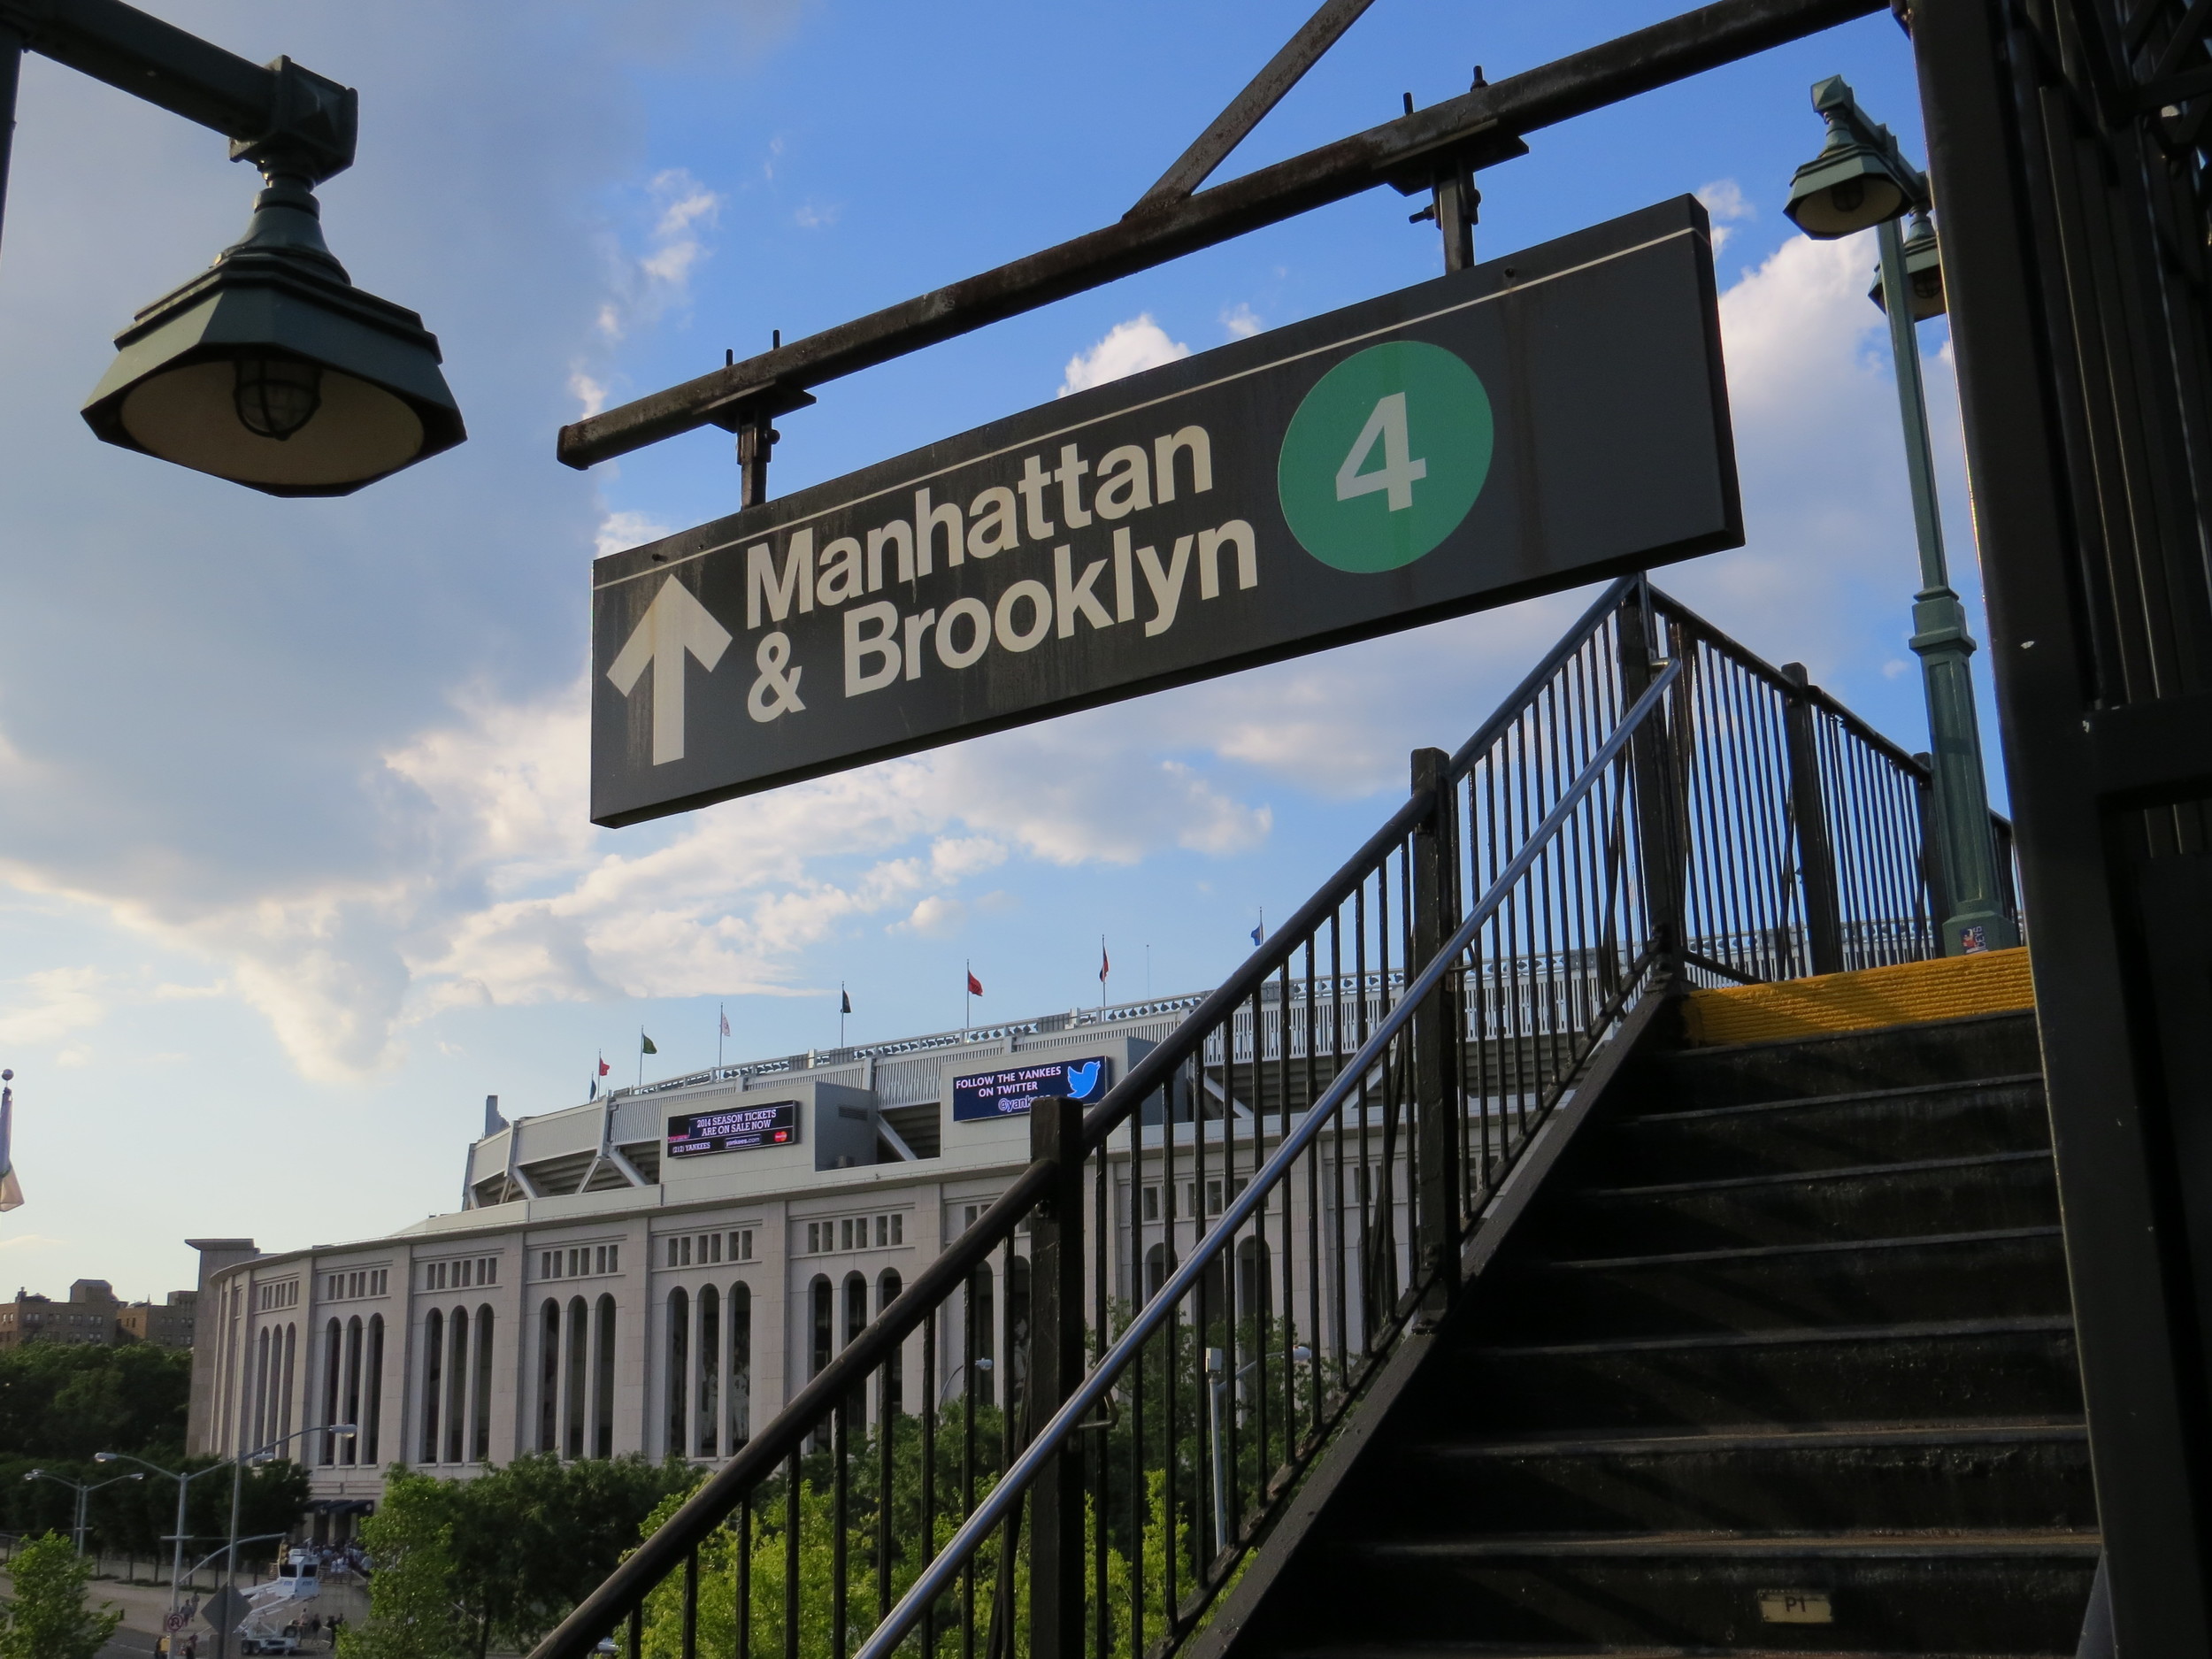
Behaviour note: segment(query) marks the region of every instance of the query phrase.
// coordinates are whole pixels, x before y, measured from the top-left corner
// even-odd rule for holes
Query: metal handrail
[[[1247,1222],[1377,1064],[1428,997],[1459,966],[1458,956],[1478,935],[1649,716],[1681,670],[1678,660],[1658,674],[1558,803],[1459,926],[1412,981],[1366,1041],[1210,1228],[1206,1238],[1136,1312],[1130,1324],[984,1499],[855,1655],[855,1659],[886,1659],[1001,1523],[1088,1414],[1100,1404],[1129,1363]]]
[[[1597,1046],[1670,957],[1742,979],[1802,972],[1803,947],[1771,941],[1796,920],[1793,806],[1776,791],[1781,697],[1818,709],[1835,762],[1889,790],[1872,814],[1838,823],[1834,852],[1877,873],[1840,922],[1847,934],[1886,915],[1897,871],[1918,869],[1918,830],[1891,797],[1918,766],[1817,688],[1798,685],[1635,576],[1612,582],[1457,752],[1416,759],[1416,787],[1353,856],[1079,1121],[1070,1152],[1098,1194],[1096,1342],[1107,1346],[1108,1142],[1160,1103],[1161,1140],[1132,1132],[1128,1191],[1160,1179],[1161,1215],[1129,1216],[1124,1272],[1144,1283],[1137,1314],[1023,1453],[1007,1420],[1003,1477],[978,1499],[973,1388],[969,1388],[961,1524],[947,1555],[922,1538],[922,1572],[857,1659],[887,1653],[966,1573],[959,1617],[973,1623],[979,1541],[1018,1516],[1024,1487],[1131,1366],[1144,1394],[1143,1345],[1193,1293],[1203,1323],[1209,1268],[1241,1285],[1247,1246],[1267,1279],[1267,1230],[1291,1225],[1284,1173],[1302,1158],[1318,1170],[1317,1138],[1334,1122],[1337,1193],[1333,1205],[1335,1373],[1302,1404],[1285,1391],[1280,1470],[1256,1486],[1263,1511],[1213,1540],[1194,1509],[1193,1598],[1163,1603],[1171,1649],[1396,1344],[1440,1236],[1464,1237],[1482,1206],[1415,1197],[1414,1160],[1459,1161],[1469,1198],[1494,1192]],[[877,1373],[894,1379],[918,1330],[926,1391],[954,1317],[973,1359],[995,1254],[1014,1272],[1017,1233],[1071,1176],[1051,1158],[1037,1158],[534,1650],[533,1659],[577,1659],[626,1617],[634,1656],[649,1595],[681,1579],[686,1653],[697,1624],[700,1554],[782,1474],[787,1531],[795,1541],[802,1455],[832,1448],[835,1514],[845,1515],[849,1423]],[[1414,1144],[1413,1053],[1438,987],[1448,1005],[1446,1098],[1458,1148]],[[1282,1282],[1281,1364],[1309,1321],[1290,1302],[1295,1259],[1287,1231],[1277,1247]],[[891,1601],[892,1524],[881,1509],[872,1618]],[[878,1437],[887,1506],[894,1421],[908,1420],[887,1394]],[[1176,1460],[1173,1386],[1163,1385],[1170,1480],[1199,1479]],[[1903,913],[1892,957],[1926,950],[1924,920]],[[1178,1578],[1177,1497],[1169,1494],[1168,1584]],[[1268,1391],[1262,1384],[1256,1448],[1271,1460]],[[1382,1134],[1371,1233],[1368,1133]],[[841,1540],[832,1621],[841,1633],[847,1608]],[[1423,862],[1421,926],[1432,929],[1417,951],[1414,862]],[[1588,968],[1559,986],[1542,964],[1576,960]],[[754,1609],[740,1564],[735,1613],[749,1629]],[[1471,912],[1455,897],[1463,880],[1483,891]],[[1433,1134],[1439,1102],[1425,1093],[1420,1122]],[[1358,1169],[1347,1171],[1346,1134],[1355,1118]],[[1340,1258],[1350,1242],[1362,1263],[1354,1286]],[[926,1463],[936,1407],[919,1417]],[[1003,1340],[1017,1345],[1010,1283]],[[1193,1158],[1179,1210],[1178,1158]],[[1318,1259],[1301,1271],[1317,1296]],[[1698,956],[1708,933],[1723,961]],[[1328,996],[1325,1036],[1314,1000]],[[1207,1102],[1240,1108],[1212,1119]]]

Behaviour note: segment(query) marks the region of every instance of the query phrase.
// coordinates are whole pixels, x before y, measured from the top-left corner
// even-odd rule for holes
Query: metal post
[[[1632,773],[1642,880],[1654,943],[1666,955],[1678,958],[1685,947],[1682,896],[1683,841],[1666,726],[1653,719],[1631,740]],[[1655,650],[1657,619],[1651,605],[1648,584],[1640,581],[1624,604],[1617,619],[1622,707],[1631,706],[1648,689],[1664,649]]]
[[[1470,269],[1475,262],[1473,228],[1478,218],[1480,196],[1470,171],[1456,165],[1449,173],[1439,174],[1432,189],[1432,211],[1442,238],[1447,273]]]
[[[2194,687],[2131,680],[2115,642],[2143,640],[2143,613],[2101,587],[2108,572],[2179,573],[2157,621],[2190,634],[2205,588],[2192,507],[2185,535],[2150,519],[2148,473],[2105,469],[2138,415],[2162,444],[2184,441],[2177,395],[2202,382],[2166,304],[2201,311],[2181,280],[2116,293],[2099,286],[2115,267],[2156,274],[2170,257],[2157,226],[2129,196],[2120,151],[2147,142],[2155,111],[2068,83],[2032,19],[2001,0],[1915,0],[1912,29],[1937,197],[1944,206],[1943,256],[1997,691],[2028,913],[2034,917],[2037,1012],[2102,1540],[2108,1556],[2113,1644],[2137,1659],[2212,1652],[2212,1479],[2201,1311],[2212,1269],[2198,1225],[2212,1187],[2200,1139],[2212,1100],[2203,1067],[2212,894],[2201,850],[2139,851],[2153,826],[2142,803],[2202,800],[2212,787]],[[2075,14],[2118,33],[2116,9],[2101,3]]]
[[[4,220],[6,192],[11,160],[21,62],[27,44],[22,31],[0,22],[0,220]]]
[[[1916,596],[1911,648],[1922,659],[1932,747],[1938,841],[1950,909],[1940,917],[1940,949],[1946,956],[2010,947],[2019,941],[2002,904],[1969,659],[1975,649],[1963,606],[1948,583],[1916,331],[1899,222],[1892,219],[1879,227],[1880,277],[1890,329],[1921,570],[1921,589]]]
[[[1789,806],[1797,841],[1810,967],[1816,975],[1841,972],[1845,965],[1839,900],[1833,849],[1829,830],[1816,733],[1808,673],[1801,663],[1783,664],[1780,672],[1800,691],[1786,699],[1785,736],[1789,778]]]
[[[1925,774],[1915,779],[1915,804],[1921,846],[1921,871],[1928,899],[1929,926],[1937,937],[1938,955],[1940,951],[1939,933],[1952,909],[1940,845],[1940,827],[1934,800],[1932,755],[1924,751],[1912,756],[1916,764],[1925,770]]]
[[[1084,1375],[1083,1230],[1084,1168],[1080,1105],[1063,1096],[1035,1101],[1031,1112],[1032,1159],[1049,1159],[1055,1165],[1055,1183],[1033,1221],[1030,1335],[1031,1360],[1025,1416],[1033,1427],[1048,1420],[1075,1389]],[[1033,1490],[1029,1659],[1084,1659],[1085,1456],[1080,1440],[1072,1438],[1059,1456],[1044,1467]]]
[[[764,414],[744,419],[736,431],[737,460],[741,470],[741,508],[749,508],[761,504],[767,497],[767,472],[771,451],[780,434],[773,429],[771,418]]]
[[[227,1540],[225,1555],[225,1587],[233,1594],[224,1598],[223,1608],[224,1617],[219,1621],[217,1634],[217,1659],[228,1659],[228,1640],[231,1621],[231,1602],[235,1597],[235,1558],[244,1460],[241,1458],[233,1461],[234,1475]]]
[[[189,1474],[180,1473],[177,1476],[178,1495],[173,1543],[173,1562],[171,1613],[176,1612],[180,1602],[182,1563],[187,1511],[187,1499]]]
[[[1440,1317],[1458,1289],[1458,1149],[1452,1071],[1452,1016],[1457,1002],[1448,977],[1417,1014],[1413,1026],[1415,1150],[1418,1162],[1413,1230],[1417,1275],[1428,1284],[1423,1298],[1424,1317]],[[1448,756],[1440,749],[1421,749],[1411,755],[1411,791],[1432,794],[1435,805],[1413,835],[1412,956],[1407,965],[1409,979],[1429,964],[1457,925],[1455,791],[1448,778]]]

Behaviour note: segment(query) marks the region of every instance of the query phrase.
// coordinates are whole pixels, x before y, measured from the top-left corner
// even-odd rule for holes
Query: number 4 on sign
[[[1340,503],[1376,492],[1386,492],[1387,510],[1394,512],[1412,508],[1412,484],[1427,477],[1426,460],[1410,457],[1405,393],[1398,392],[1386,395],[1377,402],[1354,445],[1337,471],[1335,480],[1336,497]],[[1383,452],[1383,465],[1378,471],[1363,471],[1379,439]]]

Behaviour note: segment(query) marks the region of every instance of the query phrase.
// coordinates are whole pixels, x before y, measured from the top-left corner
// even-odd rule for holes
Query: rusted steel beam
[[[1368,8],[1372,0],[1324,0],[1324,4],[1141,199],[1133,213],[1158,203],[1188,196]]]
[[[787,406],[798,392],[1366,190],[1408,178],[1425,187],[1436,161],[1456,152],[1470,165],[1517,153],[1520,135],[1886,8],[1886,0],[1719,0],[1716,3],[1197,193],[1137,209],[1116,224],[561,428],[557,453],[563,463],[580,469],[708,424],[735,426],[746,407],[763,402]]]

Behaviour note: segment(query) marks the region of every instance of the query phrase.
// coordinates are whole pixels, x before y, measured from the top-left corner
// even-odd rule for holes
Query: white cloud
[[[841,204],[820,204],[808,203],[794,211],[794,220],[800,227],[809,229],[826,228],[837,223],[841,214]]]
[[[100,1024],[108,1014],[107,976],[92,967],[45,969],[12,982],[6,1005],[0,1007],[0,1041],[12,1045],[50,1044],[70,1033]]]
[[[1716,257],[1721,252],[1732,233],[1730,222],[1757,218],[1755,207],[1747,198],[1733,178],[1716,180],[1701,187],[1694,194],[1706,209],[1712,224],[1712,247]]]
[[[691,278],[710,253],[706,235],[716,227],[725,197],[704,186],[686,169],[673,168],[657,173],[645,186],[644,196],[654,218],[644,250],[632,257],[611,241],[604,248],[611,296],[598,306],[596,329],[610,343],[622,341],[636,327],[649,325],[688,305]]]
[[[1264,324],[1247,303],[1240,302],[1221,312],[1220,322],[1225,332],[1233,339],[1248,338],[1262,331]]]
[[[605,384],[581,371],[572,373],[568,384],[569,391],[579,400],[580,418],[588,418],[603,411],[608,401],[609,389]],[[603,307],[600,320],[601,331],[607,332],[616,326],[612,307]]]
[[[672,534],[673,527],[662,523],[649,514],[635,511],[618,511],[607,514],[602,520],[595,537],[596,556],[602,557],[657,540]]]
[[[1064,396],[1190,356],[1189,345],[1171,340],[1148,312],[1117,325],[1089,349],[1069,359],[1057,396]]]

